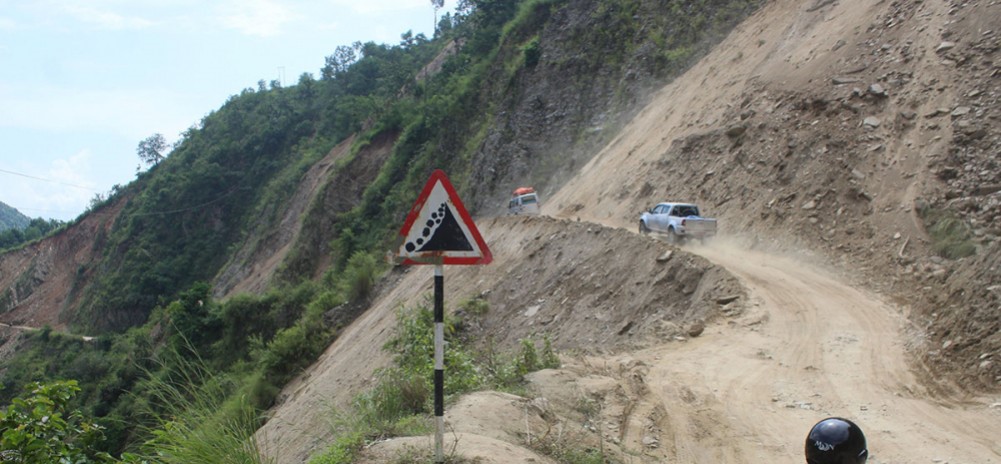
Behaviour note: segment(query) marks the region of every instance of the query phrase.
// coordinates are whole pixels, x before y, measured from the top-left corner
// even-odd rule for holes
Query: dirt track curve
[[[568,358],[564,369],[541,371],[532,377],[528,399],[487,393],[470,395],[448,410],[446,421],[459,439],[458,453],[482,463],[554,462],[527,449],[522,435],[528,419],[524,402],[536,397],[546,398],[553,404],[572,402],[582,390],[589,395],[600,389],[604,404],[600,427],[607,443],[621,443],[621,463],[803,463],[803,441],[811,424],[828,415],[841,415],[857,421],[867,434],[873,463],[1001,463],[1001,405],[996,398],[971,398],[925,388],[912,372],[907,348],[911,331],[904,310],[883,301],[882,296],[857,289],[835,273],[803,259],[752,250],[721,238],[708,246],[684,248],[728,270],[746,287],[748,299],[739,315],[714,319],[699,337],[669,338],[639,351],[617,350],[612,354]],[[430,273],[419,269],[401,274],[376,305],[351,325],[314,366],[285,390],[283,403],[259,434],[268,452],[282,463],[301,462],[333,441],[328,423],[331,406],[345,406],[353,393],[367,388],[373,368],[385,364],[389,355],[379,349],[392,329],[394,309],[403,301],[414,301],[430,284]],[[496,254],[497,263],[450,274],[451,299],[488,290],[527,264],[513,259],[527,231],[514,230],[512,221],[486,221],[480,225]],[[427,445],[427,436],[380,442],[361,463],[386,462],[401,445]],[[569,223],[541,218],[516,224],[544,238]],[[528,324],[525,315],[512,315],[510,324]],[[606,301],[605,310],[629,306]],[[547,430],[545,424],[534,426],[536,435]],[[617,259],[636,260],[629,254]]]
[[[745,250],[724,243],[690,249],[735,274],[748,287],[751,303],[745,315],[729,324],[710,327],[704,335],[681,345],[667,345],[635,353],[634,357],[650,366],[645,379],[651,394],[664,403],[671,429],[663,431],[661,442],[672,462],[703,463],[802,462],[802,440],[810,424],[825,415],[843,415],[857,420],[867,433],[873,463],[1001,463],[1001,408],[985,399],[936,399],[919,385],[909,369],[905,353],[906,320],[899,310],[874,296],[850,287],[823,271],[791,259]]]

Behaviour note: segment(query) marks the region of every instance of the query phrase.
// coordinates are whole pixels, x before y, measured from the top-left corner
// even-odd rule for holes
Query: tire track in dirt
[[[867,433],[874,463],[905,462],[1001,462],[1001,450],[995,440],[1001,433],[1001,412],[986,398],[953,399],[931,397],[911,372],[903,341],[906,320],[900,310],[884,303],[876,296],[856,290],[816,267],[787,258],[741,249],[728,243],[689,249],[730,271],[747,285],[752,302],[743,316],[726,324],[710,327],[703,336],[682,345],[665,345],[633,354],[651,367],[645,381],[667,410],[662,443],[671,461],[752,463],[802,459],[802,440],[811,424],[827,415],[843,415],[857,420]]]

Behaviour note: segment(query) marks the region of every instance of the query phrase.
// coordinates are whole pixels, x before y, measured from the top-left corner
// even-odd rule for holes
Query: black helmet
[[[856,424],[849,420],[836,417],[832,417],[823,420],[814,425],[806,438],[805,449],[807,464],[864,464],[868,457],[866,440],[862,431]]]

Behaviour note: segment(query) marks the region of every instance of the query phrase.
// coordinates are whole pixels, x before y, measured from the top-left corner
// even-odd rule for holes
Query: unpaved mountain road
[[[508,395],[474,394],[446,410],[450,441],[461,434],[457,454],[486,463],[555,462],[532,452],[525,439],[528,400],[545,397],[555,415],[532,429],[537,438],[549,430],[582,430],[575,407],[583,396],[601,403],[592,425],[623,463],[803,463],[803,441],[811,424],[830,414],[856,419],[868,436],[873,463],[1001,463],[1001,409],[998,398],[962,397],[939,388],[931,392],[911,370],[907,334],[914,333],[903,309],[884,302],[881,296],[850,286],[842,276],[813,261],[741,247],[721,237],[708,246],[683,247],[731,273],[747,291],[743,309],[709,320],[703,333],[696,337],[653,336],[638,349],[628,348],[629,335],[622,335],[620,315],[636,323],[639,338],[650,302],[636,297],[647,294],[644,285],[676,287],[684,275],[665,280],[657,277],[667,264],[650,266],[666,250],[623,224],[607,224],[627,230],[611,230],[595,224],[542,217],[482,219],[478,225],[495,255],[493,264],[449,271],[446,289],[446,307],[453,308],[473,294],[493,297],[485,335],[498,339],[533,326],[550,334],[557,343],[571,336],[581,347],[566,354],[564,368],[531,374],[528,397],[516,401]],[[264,449],[280,463],[299,463],[330,445],[335,435],[329,426],[333,407],[346,408],[355,394],[372,386],[372,370],[389,363],[390,354],[380,349],[393,330],[395,310],[418,301],[431,285],[428,268],[395,272],[371,308],[349,326],[320,359],[282,393],[282,400],[258,435]],[[373,445],[358,462],[387,462],[402,445],[428,443],[427,437],[390,440]],[[630,276],[618,292],[587,278],[604,267]],[[586,298],[566,307],[538,303],[538,298],[561,302],[565,291],[606,295],[595,306]],[[498,454],[496,441],[488,444],[473,435],[504,441],[505,454]],[[670,262],[694,262],[687,254],[676,253]],[[709,274],[702,266],[681,269]]]
[[[651,395],[660,400],[667,412],[660,441],[670,462],[721,463],[802,462],[803,439],[812,423],[827,415],[842,415],[856,420],[867,434],[873,463],[1001,463],[1001,409],[994,398],[937,398],[920,385],[910,370],[906,353],[906,319],[900,310],[881,301],[879,297],[848,286],[829,273],[794,259],[747,250],[721,241],[710,246],[687,249],[729,270],[747,286],[751,301],[745,314],[731,323],[710,326],[703,335],[684,344],[664,345],[632,354],[650,367],[645,380]]]

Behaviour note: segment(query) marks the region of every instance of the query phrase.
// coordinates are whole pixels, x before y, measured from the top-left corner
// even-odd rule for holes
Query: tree
[[[346,72],[349,67],[358,60],[358,53],[362,48],[361,42],[356,41],[350,46],[343,45],[336,47],[334,53],[325,59],[325,65],[321,72],[323,79],[330,79]]]
[[[437,16],[438,11],[444,6],[444,0],[431,0],[431,3],[434,10],[434,20],[433,27],[437,27],[438,23]],[[437,33],[437,31],[434,32]]]
[[[159,133],[155,133],[140,142],[137,148],[137,154],[141,162],[149,166],[155,165],[162,161],[165,157],[165,152],[168,147],[167,141],[163,135]]]

